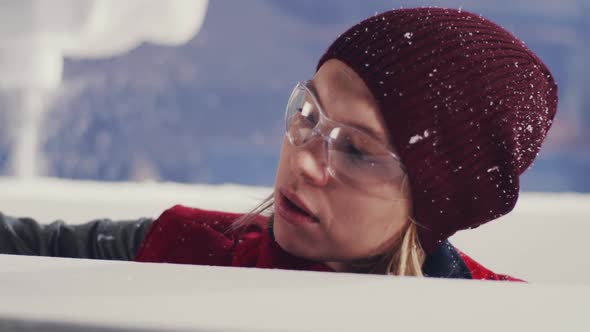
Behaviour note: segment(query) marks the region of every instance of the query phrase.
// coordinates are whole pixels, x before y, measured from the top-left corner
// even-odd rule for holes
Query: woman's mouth
[[[319,221],[316,217],[307,211],[304,206],[297,205],[299,204],[303,205],[303,203],[298,203],[294,202],[297,198],[288,193],[283,193],[283,191],[279,191],[279,197],[276,203],[276,212],[288,222],[293,224],[308,223],[318,223]],[[287,195],[292,197],[290,199]]]

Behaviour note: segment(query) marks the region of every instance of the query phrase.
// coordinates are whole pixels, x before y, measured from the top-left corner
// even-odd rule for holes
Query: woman
[[[518,280],[489,271],[452,246],[447,239],[457,231],[475,227],[504,215],[513,209],[519,195],[519,177],[533,162],[552,122],[557,108],[557,87],[547,67],[525,45],[504,29],[482,17],[461,10],[422,8],[387,11],[357,24],[336,39],[319,61],[315,75],[310,81],[299,82],[291,94],[286,111],[286,131],[273,194],[249,214],[242,215],[176,206],[165,212],[154,222],[147,220],[115,223],[105,220],[78,226],[66,226],[62,222],[40,227],[33,220],[5,218],[0,245],[8,252],[135,260],[141,261],[421,276],[502,280]]]

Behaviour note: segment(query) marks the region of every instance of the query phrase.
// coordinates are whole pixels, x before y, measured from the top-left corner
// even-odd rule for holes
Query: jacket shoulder
[[[161,215],[151,226],[142,242],[135,258],[136,261],[147,262],[163,262],[185,264],[192,264],[226,266],[231,265],[232,251],[234,244],[234,235],[230,228],[232,222],[243,214],[193,208],[180,205],[176,205],[165,211]]]
[[[457,249],[462,259],[470,271],[473,279],[485,280],[508,281],[525,282],[524,280],[509,276],[509,275],[498,274],[493,272],[477,262],[473,259],[464,253]]]
[[[242,214],[236,213],[202,209],[180,205],[176,205],[163,212],[157,220],[160,220],[168,222],[173,222],[190,221],[194,223],[198,223],[205,224],[219,231],[226,231],[227,229],[236,218],[242,216]]]

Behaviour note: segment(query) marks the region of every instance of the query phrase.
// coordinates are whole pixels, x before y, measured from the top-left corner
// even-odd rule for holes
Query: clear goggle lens
[[[328,168],[331,174],[339,179],[357,182],[363,184],[379,183],[385,181],[399,180],[404,174],[403,167],[399,159],[384,143],[370,135],[356,128],[335,122],[327,117],[322,111],[315,97],[307,87],[305,83],[299,82],[293,91],[289,100],[286,111],[286,133],[290,143],[296,146],[302,146],[315,137],[322,137],[327,146],[324,150],[328,161]]]

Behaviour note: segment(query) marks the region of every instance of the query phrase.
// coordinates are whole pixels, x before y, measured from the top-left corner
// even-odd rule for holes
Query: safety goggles
[[[289,99],[285,113],[286,127],[286,135],[291,144],[298,147],[303,146],[317,137],[322,137],[324,145],[324,157],[327,162],[327,169],[331,176],[342,181],[352,182],[360,184],[372,184],[401,179],[405,172],[399,157],[390,150],[383,142],[359,129],[335,121],[327,117],[314,94],[309,87],[309,81],[297,83]]]

